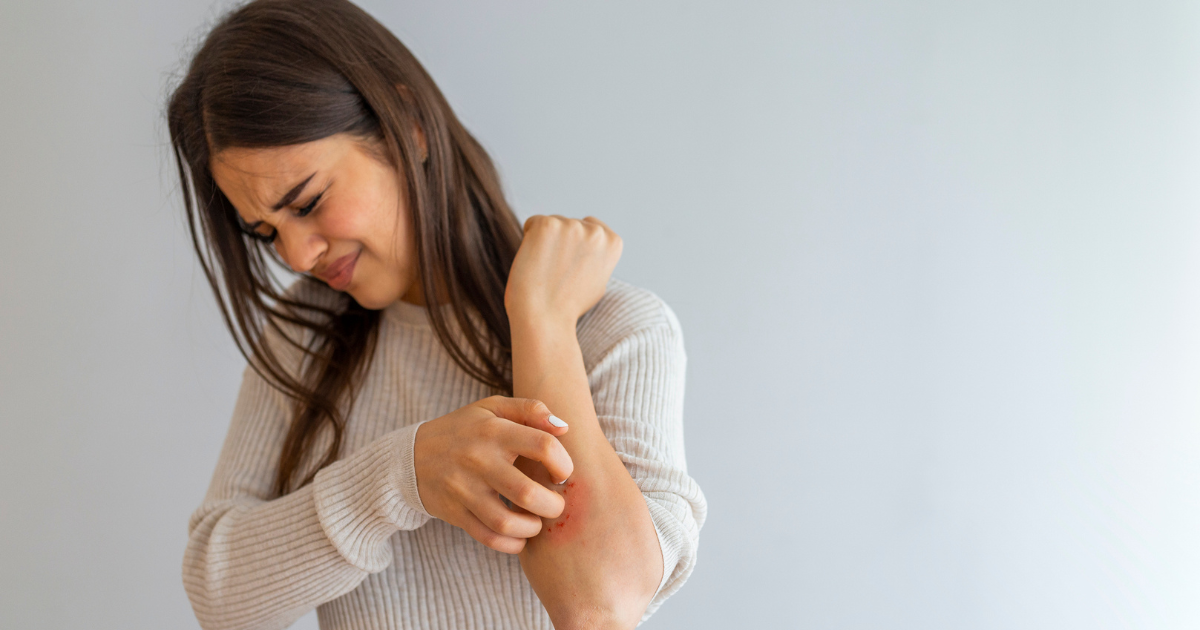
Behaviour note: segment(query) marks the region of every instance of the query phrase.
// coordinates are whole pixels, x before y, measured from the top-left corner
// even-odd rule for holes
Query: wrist
[[[552,309],[524,307],[506,307],[512,333],[514,337],[531,335],[536,337],[568,335],[574,338],[578,318]]]

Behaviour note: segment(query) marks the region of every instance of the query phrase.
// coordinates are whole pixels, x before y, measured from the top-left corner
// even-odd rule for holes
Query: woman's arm
[[[206,501],[191,519],[183,582],[202,628],[282,628],[316,606],[353,590],[368,574],[384,570],[394,558],[388,539],[397,531],[416,529],[438,512],[487,544],[505,547],[510,537],[490,530],[463,509],[455,512],[455,497],[444,489],[466,480],[479,486],[496,477],[509,480],[518,475],[508,449],[527,455],[562,476],[571,474],[569,455],[553,437],[544,453],[535,446],[549,433],[566,433],[547,424],[549,413],[541,403],[497,397],[483,399],[438,418],[394,430],[317,472],[313,483],[283,497],[268,500],[288,417],[284,400],[248,367],[231,426]],[[562,499],[526,478],[507,494],[524,497],[526,506],[550,515],[561,512]],[[541,525],[537,517],[526,515],[533,524],[527,535],[534,535]],[[471,468],[471,463],[490,462],[482,471]],[[554,506],[537,505],[542,493]]]
[[[635,627],[661,582],[664,564],[656,532],[644,497],[599,426],[573,321],[557,321],[527,317],[513,324],[514,393],[541,400],[570,424],[570,432],[559,438],[574,462],[574,474],[559,487],[567,506],[557,519],[544,519],[544,532],[528,541],[520,556],[523,568],[555,626],[561,630],[614,628],[627,629]],[[539,464],[523,460],[522,469],[533,478],[544,477]]]
[[[602,430],[642,493],[657,532],[663,563],[662,582],[642,617],[643,622],[686,582],[696,566],[700,530],[706,518],[707,504],[700,488],[687,472],[684,439],[683,410],[686,362],[682,330],[672,310],[654,294],[615,280],[610,282],[603,300],[581,319],[576,331],[587,369],[592,398]]]
[[[598,302],[621,251],[621,240],[601,223],[589,217],[582,222],[558,217],[532,217],[526,224],[525,237],[510,274],[506,300],[512,333],[514,395],[541,400],[572,426],[569,433],[559,438],[574,462],[574,473],[563,486],[553,486],[539,465],[525,460],[517,460],[522,471],[562,493],[567,506],[556,519],[543,519],[544,531],[530,540],[520,556],[525,573],[557,628],[634,628],[663,580],[664,560],[654,522],[644,495],[600,427],[576,330],[577,318]]]
[[[412,464],[412,446],[418,424],[394,431],[320,471],[313,483],[283,497],[269,500],[279,446],[286,435],[288,414],[285,402],[253,369],[247,367],[229,430],[206,500],[191,519],[182,579],[200,625],[206,629],[285,627],[310,610],[355,588],[368,574],[383,569],[392,559],[386,540],[399,529],[415,529],[429,519],[417,496]]]
[[[289,429],[291,405],[254,370],[247,366],[230,426],[206,499],[191,519],[182,577],[198,620],[203,628],[284,628],[309,610],[355,589],[369,574],[385,569],[394,559],[389,539],[396,531],[417,529],[435,514],[463,528],[487,545],[502,548],[517,542],[510,554],[524,546],[524,537],[503,528],[495,533],[461,509],[446,488],[465,481],[473,492],[494,483],[510,496],[522,497],[524,506],[548,515],[560,513],[563,499],[520,474],[512,465],[517,453],[533,458],[562,477],[571,474],[570,459],[562,445],[552,437],[569,431],[548,425],[549,411],[540,403],[497,397],[480,400],[443,416],[390,431],[316,473],[313,483],[277,499],[272,489],[280,449]],[[531,524],[525,536],[534,535],[541,527],[537,516],[524,515]],[[299,361],[297,353],[285,350],[285,362],[291,366]],[[476,502],[469,505],[490,522]],[[325,444],[317,443],[312,451],[322,453]],[[273,335],[268,341],[284,348]]]

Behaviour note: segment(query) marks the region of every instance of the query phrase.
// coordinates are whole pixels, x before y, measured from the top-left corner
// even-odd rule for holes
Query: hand
[[[510,270],[505,296],[505,305],[511,320],[533,317],[549,317],[562,322],[568,322],[573,331],[576,320],[599,301],[622,252],[622,239],[602,222],[592,216],[579,220],[556,216],[535,215],[526,220],[523,239]]]
[[[556,518],[566,505],[561,495],[532,480],[513,465],[518,456],[541,462],[556,481],[566,480],[573,472],[572,460],[556,436],[567,433],[568,427],[556,427],[549,423],[550,410],[540,401],[492,396],[420,425],[414,442],[414,463],[419,494],[426,511],[435,517],[461,528],[482,544],[501,552],[515,554],[524,548],[526,539],[538,534],[543,523],[539,517]],[[511,511],[499,498],[500,493],[526,512]]]

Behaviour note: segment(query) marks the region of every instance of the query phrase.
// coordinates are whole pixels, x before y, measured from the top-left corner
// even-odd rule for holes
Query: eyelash
[[[302,208],[297,211],[297,216],[301,218],[305,217],[312,212],[319,201],[322,197],[324,193],[320,193],[314,197],[314,198],[308,205]]]
[[[278,235],[277,229],[268,235],[264,235],[252,230],[243,228],[243,232],[252,238],[266,244],[272,244]],[[297,210],[295,215],[299,218],[303,218],[309,215],[323,196],[323,192],[315,196],[311,202],[304,207]]]

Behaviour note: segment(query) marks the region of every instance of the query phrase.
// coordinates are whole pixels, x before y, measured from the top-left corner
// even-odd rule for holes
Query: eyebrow
[[[279,201],[272,206],[272,210],[277,211],[291,203],[297,198],[309,182],[315,177],[315,173],[313,173],[286,193]]]
[[[272,206],[272,211],[277,211],[291,203],[297,198],[311,180],[315,177],[315,172],[306,178],[283,195],[281,199]],[[241,225],[244,232],[252,235],[256,232],[258,227],[262,225],[264,221],[256,221],[247,225],[238,214],[238,221]]]

